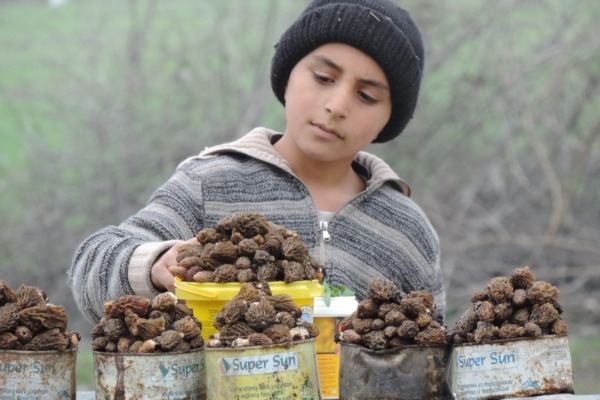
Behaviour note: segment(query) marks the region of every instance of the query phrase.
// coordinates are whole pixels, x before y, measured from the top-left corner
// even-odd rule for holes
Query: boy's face
[[[339,43],[328,43],[316,49],[307,55],[296,64],[291,73],[285,94],[286,123],[286,136],[294,142],[296,148],[310,158],[324,162],[352,160],[356,153],[374,140],[387,123],[391,114],[391,101],[388,81],[383,71],[377,63],[365,53],[351,46]]]

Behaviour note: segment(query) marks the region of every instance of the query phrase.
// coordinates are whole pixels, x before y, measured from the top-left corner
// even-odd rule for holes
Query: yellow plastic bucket
[[[205,339],[217,331],[213,325],[214,317],[221,310],[225,303],[229,301],[239,292],[241,284],[237,282],[225,283],[207,283],[185,282],[176,277],[175,282],[175,293],[178,299],[185,300],[187,306],[193,310],[193,315],[202,322],[202,334]],[[312,321],[314,312],[314,298],[323,294],[323,287],[318,280],[292,282],[288,284],[278,281],[268,283],[273,294],[289,294],[302,311],[302,319]]]

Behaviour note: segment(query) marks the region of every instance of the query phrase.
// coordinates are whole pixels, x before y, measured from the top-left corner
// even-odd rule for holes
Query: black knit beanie
[[[285,104],[284,96],[288,79],[293,68],[305,55],[324,44],[332,42],[344,43],[361,50],[375,60],[383,70],[388,80],[390,88],[392,110],[390,120],[373,142],[378,143],[389,141],[401,133],[414,114],[424,65],[424,52],[420,32],[407,11],[399,7],[389,0],[313,0],[295,22],[285,32],[277,44],[271,67],[271,86],[280,103]]]

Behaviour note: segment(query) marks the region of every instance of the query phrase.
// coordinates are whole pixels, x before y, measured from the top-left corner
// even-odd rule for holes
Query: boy
[[[362,151],[370,142],[386,142],[397,136],[412,117],[416,105],[424,62],[420,33],[407,12],[388,0],[314,0],[280,38],[272,61],[271,80],[275,95],[285,107],[286,125],[284,135],[262,128],[256,128],[237,141],[213,147],[183,162],[172,177],[154,193],[147,206],[117,227],[107,227],[84,241],[76,253],[69,275],[69,283],[79,306],[89,319],[98,320],[104,301],[130,292],[151,297],[163,290],[173,290],[173,277],[167,268],[175,263],[179,243],[194,242],[195,233],[202,228],[212,226],[221,218],[235,212],[250,211],[262,213],[271,221],[297,231],[312,253],[325,267],[327,282],[349,286],[360,300],[365,297],[368,281],[379,276],[390,279],[405,291],[426,288],[434,293],[440,317],[444,315],[445,300],[440,263],[439,243],[435,231],[420,208],[409,199],[410,189],[381,159]]]

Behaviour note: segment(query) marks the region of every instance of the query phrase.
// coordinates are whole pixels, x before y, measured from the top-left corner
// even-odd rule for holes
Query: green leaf
[[[324,291],[323,298],[326,306],[329,307],[331,302],[331,285],[326,282],[324,284]]]
[[[331,301],[331,297],[352,296],[354,295],[354,292],[347,287],[343,285],[339,284],[331,284],[326,282],[323,284],[324,288],[324,292],[323,297],[325,305],[329,308]]]

